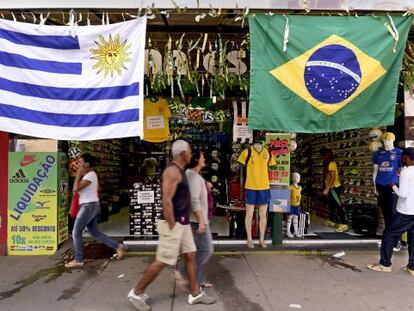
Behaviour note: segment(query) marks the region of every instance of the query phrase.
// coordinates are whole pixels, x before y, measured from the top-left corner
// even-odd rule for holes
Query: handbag
[[[77,192],[75,192],[72,198],[70,212],[70,214],[72,218],[76,218],[76,217],[78,213],[80,208],[79,199],[79,193]]]

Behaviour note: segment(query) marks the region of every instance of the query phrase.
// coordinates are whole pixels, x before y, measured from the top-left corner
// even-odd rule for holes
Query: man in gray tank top
[[[156,258],[147,269],[135,288],[130,291],[128,295],[128,299],[137,310],[144,311],[152,310],[147,303],[148,295],[144,292],[166,265],[175,265],[181,252],[185,260],[189,277],[190,291],[188,298],[188,304],[212,304],[216,302],[216,299],[208,296],[205,292],[201,291],[197,279],[195,253],[197,249],[189,222],[189,218],[191,210],[191,197],[187,179],[184,172],[185,166],[191,161],[191,150],[189,144],[181,139],[172,144],[172,152],[173,160],[170,166],[165,169],[162,176],[162,192],[163,214],[162,219],[158,221],[157,228],[159,235],[159,243],[157,249]]]

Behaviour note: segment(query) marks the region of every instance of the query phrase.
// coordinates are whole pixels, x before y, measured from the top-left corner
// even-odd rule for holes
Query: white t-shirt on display
[[[402,214],[409,215],[414,215],[414,166],[409,166],[401,170],[400,176],[399,187],[395,186],[393,188],[394,192],[398,195],[397,211]]]
[[[87,180],[91,182],[88,186],[78,192],[79,194],[79,204],[83,204],[93,202],[99,202],[98,191],[98,178],[95,172],[91,171],[87,173],[87,174],[83,176],[82,180]]]

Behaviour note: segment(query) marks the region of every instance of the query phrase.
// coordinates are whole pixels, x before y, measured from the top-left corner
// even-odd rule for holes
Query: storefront
[[[216,202],[215,213],[211,226],[216,241],[230,240],[230,243],[241,243],[245,237],[243,199],[244,170],[237,162],[238,155],[258,136],[265,142],[266,132],[251,133],[247,130],[250,62],[247,14],[253,12],[281,12],[286,9],[299,10],[315,9],[337,11],[345,10],[340,3],[326,5],[309,2],[292,5],[287,0],[285,4],[269,5],[255,4],[246,9],[234,9],[237,5],[229,3],[225,10],[200,2],[200,10],[185,4],[181,8],[170,3],[143,6],[139,13],[148,15],[146,47],[145,83],[144,92],[146,97],[144,109],[148,117],[147,135],[141,138],[130,138],[99,141],[58,141],[54,151],[67,154],[69,159],[68,174],[72,176],[76,158],[86,151],[101,159],[97,172],[102,186],[101,193],[102,206],[101,227],[108,234],[132,240],[156,240],[155,220],[160,216],[159,187],[159,173],[168,165],[171,140],[184,139],[190,142],[194,148],[204,151],[207,157],[208,166],[203,172],[206,179],[213,184],[213,191]],[[342,171],[342,178],[345,189],[342,202],[347,205],[348,217],[352,228],[353,211],[364,205],[376,205],[376,198],[373,192],[372,173],[372,154],[368,147],[371,141],[369,134],[370,128],[327,134],[299,134],[288,139],[297,143],[297,150],[290,152],[290,164],[283,171],[289,174],[296,171],[302,175],[303,201],[303,212],[310,213],[303,216],[302,224],[306,232],[305,239],[334,239],[322,233],[334,231],[322,225],[327,216],[326,204],[320,199],[322,180],[320,150],[328,145],[333,149]],[[103,7],[93,1],[70,14],[67,6],[53,4],[50,16],[44,7],[33,8],[33,4],[24,4],[1,12],[6,19],[28,22],[48,16],[44,23],[62,25],[68,22],[71,16],[75,16],[79,26],[89,24],[115,23],[134,18],[138,14],[135,5],[128,0],[122,5]],[[376,234],[382,232],[381,214],[374,208],[371,230],[350,230],[350,239],[358,238],[376,240]],[[41,142],[32,147],[19,136],[10,135],[10,152],[53,152],[49,148],[43,149]],[[366,10],[403,11],[407,9],[400,3],[382,5],[379,0],[376,6],[367,7],[356,2],[348,7],[359,11]],[[397,136],[396,144],[404,140],[403,115],[396,115],[396,128],[391,129]],[[258,226],[256,218],[253,224],[253,233],[257,236]],[[402,103],[404,98],[402,89],[396,101]],[[272,216],[270,217],[268,239],[271,239]],[[0,208],[3,213],[6,205],[0,201]],[[6,153],[2,143],[2,156]],[[0,228],[4,234],[4,221]]]

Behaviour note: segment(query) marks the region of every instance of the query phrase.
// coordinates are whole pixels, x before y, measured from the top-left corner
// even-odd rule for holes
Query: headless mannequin
[[[263,248],[267,247],[265,243],[264,238],[266,230],[267,220],[267,214],[268,204],[258,205],[259,211],[259,223],[260,239],[260,243]],[[246,211],[245,224],[247,236],[247,241],[249,248],[253,248],[252,235],[251,228],[255,205],[246,204]],[[252,147],[260,153],[263,149],[263,146],[259,143],[255,143]]]
[[[291,238],[295,236],[297,237],[301,237],[301,235],[298,230],[298,220],[299,216],[292,213],[288,216],[287,223],[287,231],[286,235]],[[299,189],[300,187],[299,185],[301,178],[300,174],[296,172],[292,174],[292,183],[294,188]],[[292,235],[291,230],[291,226],[293,222],[294,233]],[[300,206],[301,205],[295,205],[296,208]],[[299,197],[299,202],[297,203],[300,203],[300,199]]]

